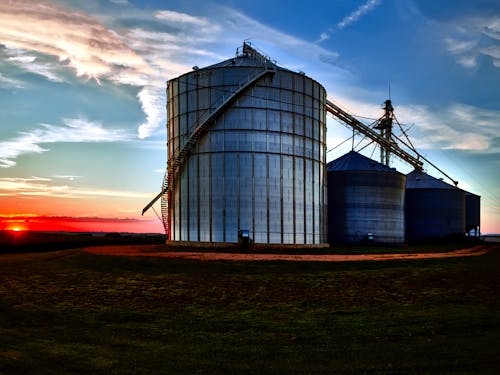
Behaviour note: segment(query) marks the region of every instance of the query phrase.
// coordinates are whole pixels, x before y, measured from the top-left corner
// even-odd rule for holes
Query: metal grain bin
[[[405,239],[404,234],[404,212],[405,176],[394,169],[386,166],[355,152],[351,152],[327,164],[328,176],[328,238],[330,244],[371,242],[382,243],[403,243]]]
[[[258,243],[301,244],[320,244],[326,242],[325,205],[326,192],[325,175],[326,122],[325,109],[326,91],[319,83],[303,74],[284,69],[246,43],[234,58],[202,69],[194,67],[192,71],[169,81],[167,89],[168,143],[169,167],[174,162],[187,143],[192,142],[176,175],[169,183],[173,185],[171,193],[164,196],[162,210],[167,212],[169,239],[176,241],[238,242],[238,233],[248,233],[251,241]]]
[[[465,234],[465,192],[457,187],[448,184],[421,171],[415,170],[407,175],[406,186],[406,199],[405,203],[406,223],[406,237],[408,241],[413,242],[423,241],[461,236]]]

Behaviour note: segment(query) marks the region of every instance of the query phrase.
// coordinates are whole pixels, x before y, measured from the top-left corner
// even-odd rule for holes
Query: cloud
[[[4,76],[1,72],[0,74],[0,87],[11,88],[24,88],[24,84],[22,81]]]
[[[493,66],[500,67],[500,16],[476,16],[474,17],[466,17],[450,22],[447,26],[447,31],[443,41],[448,52],[457,57],[457,63],[467,68],[474,68],[478,66],[480,57],[485,56],[491,59]]]
[[[0,168],[7,168],[16,165],[15,159],[22,155],[32,153],[41,153],[50,150],[41,146],[47,144],[61,142],[81,143],[84,142],[107,142],[128,141],[133,138],[128,132],[122,129],[105,129],[100,122],[92,122],[82,118],[74,119],[63,119],[63,125],[41,124],[39,128],[34,129],[30,132],[20,132],[18,136],[4,141],[0,141]]]
[[[166,97],[164,93],[165,89],[151,86],[146,86],[139,92],[138,96],[140,100],[142,108],[147,117],[145,122],[138,127],[138,135],[140,139],[146,138],[156,130],[159,124],[165,122],[165,117],[164,112]]]
[[[317,43],[321,43],[321,42],[330,38],[330,34],[326,32],[322,32],[319,37],[319,39],[314,42]]]
[[[34,51],[58,58],[62,62],[76,71],[77,75],[96,79],[112,75],[114,70],[127,69],[148,72],[148,67],[140,56],[122,42],[116,33],[108,29],[86,14],[63,7],[50,2],[44,1],[15,0],[0,3],[0,43],[10,49],[18,49],[28,51]],[[26,67],[34,61],[21,60],[16,61]]]
[[[335,32],[336,29],[341,30],[348,26],[352,25],[365,15],[374,9],[380,4],[381,0],[368,0],[351,13],[343,18],[340,22],[338,22],[335,28],[333,26],[326,31],[321,33],[319,37],[315,42],[317,44],[322,42],[330,38],[332,33]]]
[[[175,11],[163,10],[155,12],[155,17],[158,19],[167,21],[173,23],[177,23],[193,25],[198,26],[207,26],[211,23],[205,18],[201,17],[197,17],[184,13],[177,12]]]
[[[121,222],[139,222],[150,221],[149,219],[127,218],[112,218],[106,217],[84,216],[85,217],[77,216],[51,216],[31,214],[15,214],[13,215],[0,215],[0,221],[5,222],[23,222],[27,219],[29,221],[42,221],[46,222],[48,221],[59,222],[63,221],[64,222],[68,221],[79,222],[108,222],[112,223]]]
[[[31,73],[42,76],[50,81],[59,83],[64,82],[64,79],[59,76],[56,72],[57,67],[52,64],[44,62],[38,61],[38,57],[33,55],[26,54],[23,50],[6,48],[4,50],[8,57],[7,61],[14,65],[15,65],[24,70]]]
[[[131,191],[104,189],[76,186],[70,186],[66,184],[56,184],[52,179],[37,177],[30,177],[28,178],[0,178],[0,194],[4,196],[42,196],[64,198],[87,198],[91,196],[95,197],[116,198],[135,198],[147,200],[151,197],[151,193],[143,193]]]
[[[421,105],[400,106],[396,109],[399,120],[403,123],[414,123],[414,134],[410,136],[417,148],[426,149],[450,149],[465,150],[486,153],[500,152],[498,145],[493,142],[500,137],[500,131],[498,127],[499,110],[485,109],[460,103],[456,103],[437,111]]]
[[[500,117],[500,110],[486,109],[461,103],[455,103],[438,109],[423,105],[412,104],[395,106],[395,113],[399,122],[406,125],[405,131],[409,131],[409,136],[417,150],[434,149],[451,149],[469,151],[479,153],[500,153],[500,145],[498,141],[500,137],[500,129],[497,122]],[[381,106],[370,104],[337,96],[336,100],[328,99],[355,117],[360,115],[374,119],[380,118],[383,113]],[[329,145],[337,145],[351,134],[353,130],[340,132],[344,137],[335,137],[337,132],[332,132],[328,136],[333,137]],[[368,125],[373,121],[361,118],[361,121]],[[394,128],[394,134],[399,135],[398,129]]]
[[[73,181],[77,179],[83,178],[83,176],[73,175],[53,175],[52,177],[57,179],[61,179],[66,180]]]
[[[374,9],[380,4],[380,0],[367,0],[364,4],[360,5],[357,9],[347,16],[342,19],[337,25],[337,29],[342,29],[358,21],[362,17]]]

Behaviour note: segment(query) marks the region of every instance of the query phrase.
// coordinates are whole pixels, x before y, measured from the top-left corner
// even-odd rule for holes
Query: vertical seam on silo
[[[271,138],[270,136],[269,115],[270,117],[269,108],[269,89],[265,90],[265,94],[266,92],[264,111],[265,109],[265,124],[266,130],[265,128],[266,140],[266,173],[265,177],[266,185],[266,231],[267,233],[266,238],[267,238],[266,242],[269,243],[270,241],[270,225],[269,221],[270,217],[270,209],[269,205],[270,201],[269,196],[270,192],[269,179],[269,153],[271,152],[270,145]],[[264,81],[268,79],[266,77]]]
[[[226,193],[226,121],[224,117],[222,120],[224,125],[224,129],[222,132],[222,184],[221,182],[222,188],[222,241],[226,243],[226,198],[227,200]]]
[[[185,189],[187,194],[186,195],[187,209],[186,214],[187,218],[186,219],[187,227],[181,223],[181,233],[184,233],[184,236],[180,236],[186,238],[189,242],[190,238],[190,227],[189,223],[190,219],[190,191],[189,176],[191,172],[190,159],[191,161],[191,155],[188,155],[188,158],[186,162],[186,167],[187,167],[185,171],[179,170],[179,174],[183,172],[186,177],[186,185]],[[186,99],[186,105],[187,121],[188,125],[190,123],[189,116],[190,111],[189,98],[189,79],[186,75],[186,93],[185,91]]]
[[[209,242],[212,242],[212,237],[213,239],[212,232],[212,204],[213,206],[212,199],[212,153],[208,153],[208,176],[209,174],[208,182],[209,196],[208,194],[209,200],[209,210],[208,214],[209,218]]]
[[[302,85],[301,89],[302,99],[302,110],[301,119],[303,132],[302,133],[302,151],[303,173],[302,187],[303,193],[303,243],[306,244],[307,242],[307,205],[306,201],[307,193],[307,174],[306,167],[307,169],[306,156],[306,123],[305,118],[306,114],[305,103],[305,83],[304,76],[301,76],[301,81]]]
[[[196,182],[197,180],[196,189],[196,195],[197,199],[196,202],[197,206],[197,210],[196,221],[197,229],[196,233],[197,241],[200,241],[200,228],[201,224],[200,219],[200,199],[201,201],[200,192],[200,167],[199,169],[200,161],[200,154],[196,154]]]
[[[236,156],[236,160],[237,188],[237,226],[238,232],[240,228],[241,230],[241,221],[240,214],[241,216],[240,199],[240,188],[241,180],[240,182],[241,177],[240,168],[240,148],[238,144],[238,152]]]
[[[256,200],[255,191],[255,185],[254,156],[255,156],[253,152],[252,151],[251,158],[252,180],[252,221],[253,237],[255,241],[255,236],[256,232],[255,227],[255,198]]]
[[[284,242],[284,207],[283,196],[284,192],[283,187],[283,134],[283,128],[281,112],[280,110],[280,120],[279,118],[280,124],[280,228],[281,236],[280,241],[282,245]],[[280,84],[280,99],[281,97],[281,91],[282,89]]]
[[[293,136],[292,155],[293,153],[292,160],[292,165],[293,175],[292,179],[293,183],[292,182],[293,187],[292,191],[293,201],[293,243],[296,244],[296,201],[295,197],[296,181],[296,154],[295,150],[296,146],[296,127],[295,104],[295,80],[291,77],[292,90],[291,94],[292,102],[291,106],[292,114],[291,112],[292,120]]]
[[[201,151],[198,147],[197,151],[196,164],[196,182],[197,180],[196,189],[196,199],[197,209],[196,222],[197,228],[196,233],[197,241],[200,241],[201,214],[200,211],[201,206],[200,187],[200,163]],[[196,115],[197,121],[198,123],[200,108],[200,100],[199,96],[200,92],[199,87],[199,75],[195,74],[196,81],[195,86],[196,93],[195,98],[196,103],[195,107],[197,112]],[[208,130],[204,137],[210,136]]]
[[[269,195],[270,193],[270,189],[269,182],[270,184],[269,175],[269,153],[266,153],[266,178],[265,176],[266,182],[266,201],[267,229],[267,243],[271,242],[270,241],[270,206],[269,208],[270,203],[270,199]]]

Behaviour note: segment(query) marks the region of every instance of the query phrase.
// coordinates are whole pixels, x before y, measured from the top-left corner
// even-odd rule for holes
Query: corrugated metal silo
[[[404,243],[404,210],[405,176],[394,169],[386,166],[355,152],[351,151],[347,154],[327,164],[328,176],[328,237],[330,243],[358,243],[366,241],[371,241],[381,243]]]
[[[326,195],[325,172],[326,124],[325,107],[326,91],[318,82],[304,75],[280,67],[246,43],[236,57],[202,69],[195,68],[190,72],[169,81],[167,89],[168,137],[168,154],[170,167],[183,150],[188,150],[176,176],[168,200],[168,227],[171,241],[238,242],[238,230],[248,230],[251,238],[257,243],[306,244],[326,243],[325,203]]]
[[[421,171],[415,170],[407,175],[406,186],[406,199],[405,203],[406,221],[406,239],[413,242],[457,236],[463,236],[465,232],[465,192],[457,187],[448,184]]]

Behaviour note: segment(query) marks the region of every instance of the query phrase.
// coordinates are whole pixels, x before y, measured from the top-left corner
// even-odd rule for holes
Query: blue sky
[[[464,1],[384,0],[295,2],[285,1],[136,1],[132,0],[44,1],[20,1],[0,2],[0,204],[0,215],[26,214],[113,218],[142,220],[140,212],[144,204],[159,190],[165,165],[165,81],[190,70],[195,65],[202,67],[232,57],[245,38],[286,68],[304,72],[324,85],[331,100],[356,115],[377,119],[390,88],[398,120],[404,124],[416,146],[423,154],[460,182],[458,186],[482,196],[483,231],[500,231],[500,4],[494,0]],[[328,123],[328,147],[334,147],[350,135],[351,131],[330,117]],[[349,142],[328,154],[328,160],[335,159],[351,149]],[[150,211],[151,231],[162,231],[159,222]],[[412,169],[395,160],[393,164],[405,174]],[[369,147],[365,151],[369,157],[374,150]],[[429,167],[429,173],[441,177]]]

